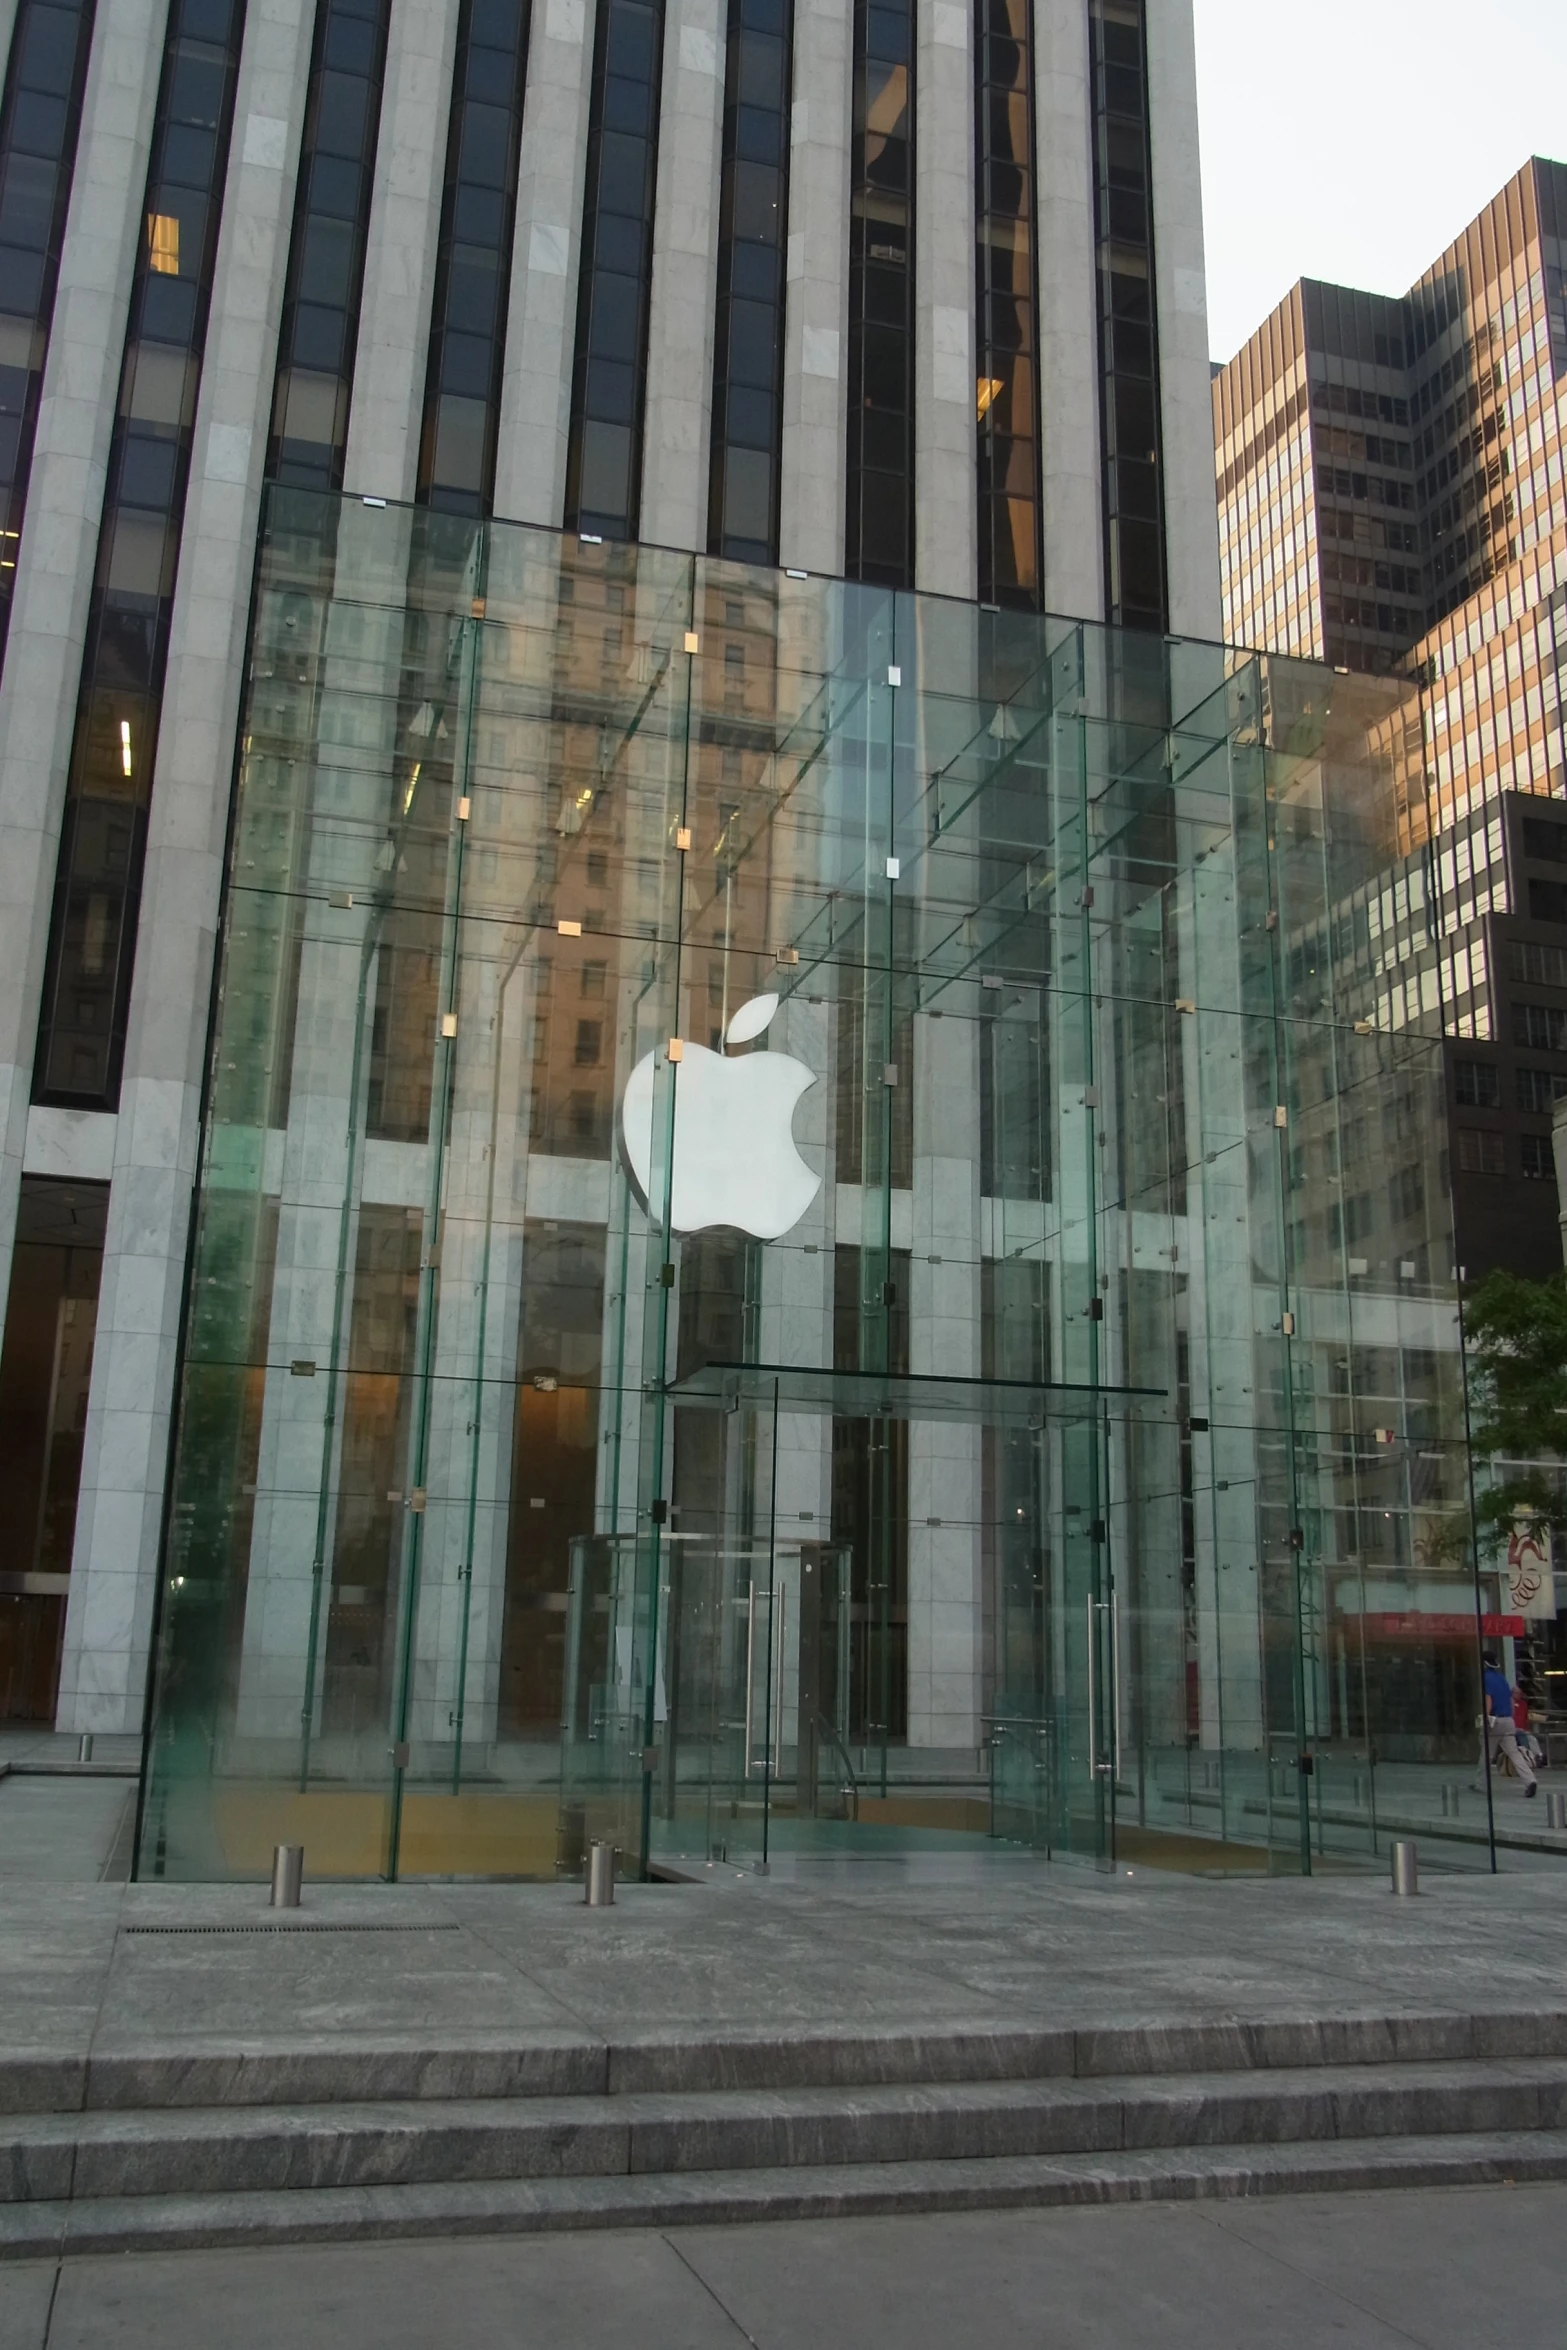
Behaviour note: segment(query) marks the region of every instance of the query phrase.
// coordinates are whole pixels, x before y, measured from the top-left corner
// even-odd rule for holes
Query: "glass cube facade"
[[[138,1860],[143,1877],[261,1878],[276,1842],[303,1843],[312,1875],[553,1876],[606,1837],[638,1871],[1021,1843],[1062,1856],[1242,1870],[1368,1863],[1414,1821],[1455,1861],[1485,1859],[1483,1797],[1449,1815],[1449,1781],[1475,1760],[1476,1628],[1438,1037],[1387,1028],[1369,909],[1399,855],[1404,686],[1298,662],[593,539],[286,490],[270,494],[258,575],[194,1221]]]

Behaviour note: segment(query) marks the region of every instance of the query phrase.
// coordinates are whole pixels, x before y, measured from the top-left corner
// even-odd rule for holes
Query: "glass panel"
[[[273,1841],[304,1840],[313,1874],[552,1875],[608,1836],[628,1869],[810,1868],[819,1857],[1019,1844],[1083,1863],[1263,1871],[1363,1864],[1409,1826],[1457,1864],[1489,1859],[1483,1808],[1451,1795],[1473,1767],[1476,1658],[1449,1203],[1440,1185],[1441,1040],[1388,1017],[1376,910],[1411,859],[1396,782],[1403,688],[1281,661],[535,530],[274,491],[266,514],[207,1110],[158,1651],[144,1874],[262,1876]]]

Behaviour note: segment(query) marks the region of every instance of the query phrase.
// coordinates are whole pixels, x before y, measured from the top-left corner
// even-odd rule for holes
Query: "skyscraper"
[[[1142,629],[1217,633],[1191,13],[1178,0],[534,0],[279,0],[12,0],[0,126],[0,319],[7,533],[0,563],[0,1295],[8,1299],[0,1384],[8,1506],[0,1709],[73,1727],[134,1727],[142,1714],[220,899],[264,484],[553,528]]]
[[[1387,958],[1406,1009],[1448,1034],[1452,1174],[1461,1254],[1472,1273],[1498,1262],[1541,1275],[1560,1261],[1549,1117],[1567,1082],[1567,823],[1562,810],[1534,804],[1567,798],[1563,673],[1567,655],[1567,294],[1567,166],[1532,159],[1401,298],[1302,280],[1214,380],[1213,399],[1226,639],[1282,648],[1344,667],[1408,675],[1421,686],[1419,731],[1399,746],[1415,912]]]

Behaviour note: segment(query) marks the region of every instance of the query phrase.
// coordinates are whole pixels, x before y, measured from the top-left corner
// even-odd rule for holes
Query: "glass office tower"
[[[312,1874],[549,1876],[607,1835],[635,1869],[797,1865],[808,1854],[1010,1842],[1086,1859],[1292,1870],[1371,1859],[1393,1825],[1441,1820],[1474,1746],[1476,1639],[1438,1039],[1382,1019],[1382,874],[1400,858],[1405,686],[1274,657],[355,498],[272,490],[264,518],[211,1042],[156,1647],[139,1873],[192,1879],[263,1875],[276,1841],[303,1842]],[[1484,1802],[1444,1849],[1476,1857]]]

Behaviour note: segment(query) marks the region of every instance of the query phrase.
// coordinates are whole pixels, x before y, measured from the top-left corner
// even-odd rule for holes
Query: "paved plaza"
[[[717,1866],[692,1885],[622,1885],[613,1909],[589,1912],[573,1885],[307,1883],[297,1918],[269,1912],[265,1886],[123,1883],[129,1781],[69,1775],[0,1780],[0,2080],[20,2067],[71,2092],[93,2069],[173,2057],[339,2057],[346,2071],[381,2052],[442,2059],[526,2047],[573,2062],[608,2045],[724,2034],[761,2041],[851,2033],[1055,2031],[1093,2036],[1181,2027],[1219,2030],[1298,2018],[1567,2011],[1567,1869],[1510,1855],[1507,1874],[1426,1872],[1418,1901],[1394,1900],[1382,1872],[1271,1879],[1186,1877],[1139,1865],[1111,1874],[994,1846],[867,1862],[800,1862],[765,1879]]]
[[[876,2080],[876,2051],[928,2041],[932,2077],[1007,2043],[1077,2095],[1108,2075],[1185,2076],[1241,2063],[1332,2068],[1334,2032],[1431,2097],[1468,2067],[1501,2104],[1484,2126],[1491,2185],[1294,2194],[1259,2143],[1256,2177],[1150,2201],[1124,2155],[1108,2208],[971,2210],[730,2223],[603,2224],[583,2215],[614,2181],[548,2182],[559,2231],[494,2233],[494,2220],[379,2227],[383,2241],[165,2244],[108,2255],[16,2239],[0,2266],[0,2350],[136,2350],[175,2341],[230,2350],[333,2349],[719,2350],[719,2345],[1098,2350],[1470,2349],[1504,2310],[1508,2340],[1557,2340],[1567,2185],[1546,2182],[1556,2138],[1522,2120],[1527,2100],[1567,2054],[1567,1871],[1428,1874],[1419,1900],[1395,1900],[1380,1874],[1220,1881],[1137,1867],[1113,1875],[994,1852],[805,1867],[764,1880],[718,1867],[694,1885],[623,1886],[612,1909],[589,1912],[571,1885],[308,1885],[297,1917],[269,1912],[262,1886],[129,1885],[116,1878],[126,1780],[53,1775],[0,1780],[0,2107],[38,2134],[80,2115],[99,2129],[167,2128],[170,2108],[224,2109],[242,2132],[248,2100],[505,2097],[524,2112],[542,2087],[684,2078],[708,2062],[714,2083]],[[1257,2094],[1299,2096],[1300,2075],[1281,2074]]]
[[[700,1885],[622,1885],[612,1910],[589,1911],[573,1885],[310,1885],[297,1919],[268,1912],[265,1887],[29,1881],[0,1910],[0,2073],[23,2063],[64,2083],[151,2055],[336,2054],[346,2063],[385,2052],[533,2048],[575,2055],[661,2036],[732,2034],[770,2040],[812,2034],[1015,2029],[1098,2035],[1166,2026],[1224,2028],[1299,2018],[1567,2010],[1567,1873],[1428,1876],[1418,1901],[1396,1901],[1381,1875],[1219,1882],[1139,1869],[1113,1876],[1028,1858],[953,1854],[917,1861],[826,1865],[764,1880],[717,1869]]]

